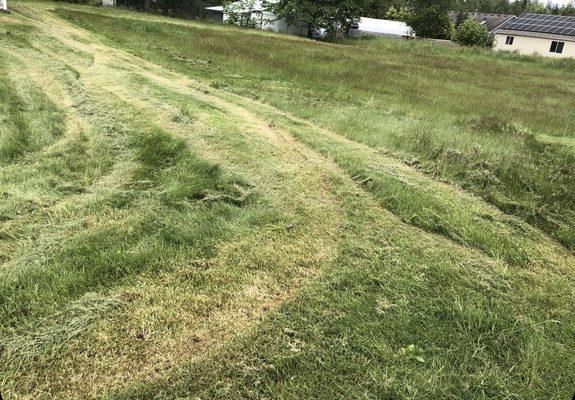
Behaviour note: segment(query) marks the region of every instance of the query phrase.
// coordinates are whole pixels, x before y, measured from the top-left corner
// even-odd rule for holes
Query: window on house
[[[512,36],[507,36],[506,39],[506,45],[513,45],[514,39],[514,37]]]
[[[550,49],[550,52],[555,53],[559,53],[559,54],[563,52],[565,42],[552,41]]]

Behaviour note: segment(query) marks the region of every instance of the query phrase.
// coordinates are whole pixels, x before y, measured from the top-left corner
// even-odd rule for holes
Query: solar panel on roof
[[[563,16],[525,13],[516,18],[505,23],[499,29],[519,30],[524,31],[544,33],[568,35],[569,36],[575,36],[575,18]]]

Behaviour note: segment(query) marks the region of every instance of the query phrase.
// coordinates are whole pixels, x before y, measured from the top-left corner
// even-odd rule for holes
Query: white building
[[[249,7],[245,7],[245,4],[241,2],[233,3],[226,7],[219,6],[207,7],[206,10],[209,13],[208,18],[227,22],[230,18],[229,12],[236,14],[241,14],[255,23],[257,28],[276,32],[280,32],[298,35],[307,35],[307,30],[302,26],[290,26],[285,21],[279,20],[275,14],[266,9],[261,0],[257,0],[252,2]]]
[[[255,0],[247,9],[244,2],[231,3],[227,9],[221,6],[207,7],[208,18],[224,22],[228,21],[230,17],[228,11],[238,14],[242,14],[256,23],[256,27],[261,29],[298,35],[307,35],[307,28],[302,25],[293,26],[288,25],[285,21],[279,20],[275,14],[266,9],[261,0]],[[361,17],[357,25],[350,30],[350,35],[354,36],[371,35],[376,35],[396,37],[414,37],[415,35],[412,29],[406,23],[399,21],[385,20]],[[324,29],[320,29],[313,35],[317,37],[321,37],[326,34]]]
[[[575,57],[575,17],[525,13],[514,19],[507,22],[495,31],[495,50],[516,51],[522,54],[530,55],[534,54],[537,55],[553,57]]]
[[[350,36],[374,35],[396,37],[416,37],[413,29],[404,22],[398,21],[377,19],[362,17],[357,24],[350,32]]]

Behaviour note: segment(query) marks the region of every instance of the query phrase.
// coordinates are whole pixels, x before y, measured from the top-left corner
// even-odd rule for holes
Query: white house
[[[575,17],[552,15],[525,13],[507,22],[495,31],[495,50],[517,51],[522,54],[531,55],[533,54],[552,57],[575,57]]]
[[[359,20],[358,24],[351,29],[350,35],[354,36],[371,35],[398,37],[408,38],[409,37],[415,37],[415,34],[412,28],[404,22],[399,21],[376,19],[363,17]]]

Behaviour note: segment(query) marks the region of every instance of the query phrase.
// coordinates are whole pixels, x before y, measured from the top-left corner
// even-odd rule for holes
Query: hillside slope
[[[573,113],[573,82],[564,84],[574,65],[469,52],[387,40],[338,45],[118,11],[39,3],[14,3],[11,15],[0,15],[0,92],[0,311],[0,388],[7,399],[74,398],[567,398],[575,385],[575,258],[573,254]],[[511,66],[526,76],[510,109],[505,88]],[[494,69],[471,83],[468,68]],[[537,107],[531,106],[535,93],[542,98]],[[510,118],[496,115],[503,108]]]

